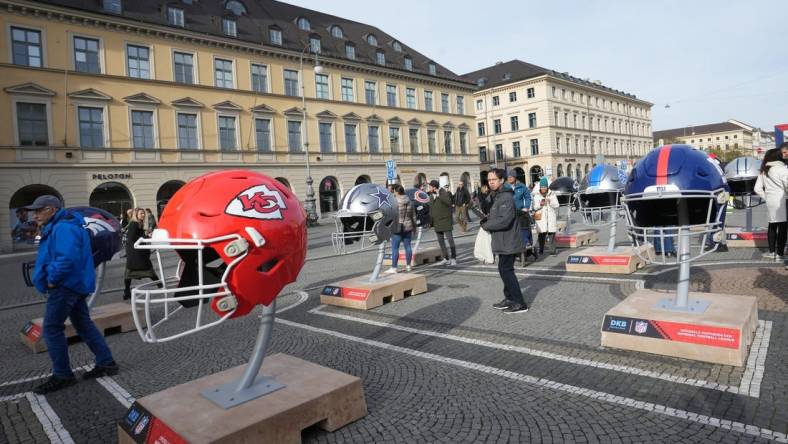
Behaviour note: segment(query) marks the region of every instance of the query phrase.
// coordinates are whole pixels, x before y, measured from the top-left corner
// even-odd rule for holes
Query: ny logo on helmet
[[[258,219],[283,219],[282,210],[287,208],[281,195],[278,191],[270,189],[265,185],[258,185],[245,190],[238,194],[228,205],[225,211],[228,214],[243,217]]]

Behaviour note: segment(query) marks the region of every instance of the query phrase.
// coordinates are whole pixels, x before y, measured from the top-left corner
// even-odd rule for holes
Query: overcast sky
[[[787,2],[783,0],[663,0],[577,1],[573,0],[535,1],[402,0],[387,2],[363,0],[284,0],[291,3],[376,26],[460,75],[502,61],[517,59],[578,77],[601,81],[607,86],[634,94],[653,103],[653,130],[718,122],[733,118],[771,131],[776,123],[788,123],[788,29],[785,24]]]

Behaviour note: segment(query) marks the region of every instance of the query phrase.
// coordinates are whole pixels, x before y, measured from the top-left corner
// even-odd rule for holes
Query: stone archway
[[[535,165],[530,168],[529,172],[530,172],[531,183],[535,183],[539,181],[540,179],[544,174],[542,167],[538,165]]]
[[[366,175],[361,175],[356,178],[354,185],[358,185],[366,183],[371,183],[371,179],[370,176]]]
[[[558,164],[557,166],[556,173],[556,178],[561,177],[563,177],[564,173],[562,164]]]
[[[89,206],[102,209],[122,219],[128,209],[134,208],[134,201],[130,192],[126,186],[117,182],[106,182],[97,186],[91,193],[89,200]]]
[[[573,175],[573,170],[572,165],[570,162],[567,166],[566,175],[567,176],[571,178]]]
[[[35,238],[39,231],[38,225],[32,218],[32,212],[21,208],[33,203],[35,199],[43,195],[54,195],[65,205],[64,199],[58,191],[48,185],[38,184],[31,184],[23,187],[16,191],[12,196],[9,202],[10,214],[10,222],[13,250],[35,247]]]
[[[157,214],[157,218],[160,218],[163,212],[165,207],[169,201],[180,188],[185,185],[185,182],[178,180],[170,180],[161,185],[156,195]]]
[[[334,176],[326,176],[319,182],[319,194],[320,210],[322,214],[335,212],[338,208],[339,202],[339,182]]]

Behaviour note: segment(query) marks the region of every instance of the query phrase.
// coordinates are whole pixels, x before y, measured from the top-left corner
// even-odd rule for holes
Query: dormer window
[[[243,4],[239,1],[235,0],[228,0],[224,8],[230,11],[237,16],[241,16],[246,14],[246,9]]]
[[[313,53],[317,54],[321,53],[321,40],[319,36],[317,35],[313,35],[311,36],[310,37],[310,51]]]
[[[304,17],[300,17],[297,21],[298,29],[306,31],[310,31],[311,27],[310,23],[308,19]]]
[[[511,73],[506,72],[508,73],[504,73],[503,78],[503,80],[510,80],[512,76],[511,77]]]
[[[237,36],[237,29],[236,20],[232,18],[223,18],[222,20],[223,32],[225,35],[235,37]]]
[[[428,71],[430,75],[436,75],[437,73],[437,69],[435,64],[431,62],[430,62],[428,66]]]
[[[378,50],[376,53],[376,60],[377,64],[385,66],[386,62],[385,58],[385,54],[382,50]]]
[[[413,61],[411,57],[410,56],[406,56],[404,59],[404,68],[409,71],[413,71]]]
[[[336,38],[343,38],[344,34],[342,28],[337,25],[333,25],[330,31],[332,36]]]
[[[168,7],[168,22],[170,25],[182,27],[184,26],[184,13],[183,9],[178,8],[174,7]]]
[[[477,81],[476,83],[478,87],[482,87],[482,86],[486,85],[487,81],[487,78],[482,77],[482,78],[477,79]]]
[[[108,12],[116,14],[122,14],[122,9],[121,0],[103,0],[103,9]]]
[[[378,42],[376,36],[373,34],[368,34],[366,40],[369,45],[376,46],[378,45]]]
[[[282,32],[280,29],[272,27],[273,28],[269,28],[269,39],[271,44],[281,46],[282,44]]]
[[[402,52],[402,48],[401,44],[397,41],[395,39],[392,44],[393,49],[397,52]]]
[[[354,60],[356,59],[355,52],[355,46],[349,43],[345,45],[345,50],[346,58],[351,59],[349,60]]]

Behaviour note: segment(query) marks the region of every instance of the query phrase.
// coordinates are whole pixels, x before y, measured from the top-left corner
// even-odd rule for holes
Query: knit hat
[[[517,179],[517,175],[515,171],[513,170],[512,170],[508,173],[508,177],[512,177],[516,179]]]
[[[549,186],[548,179],[546,176],[544,176],[540,179],[539,184],[539,186],[542,187],[546,188]]]
[[[440,185],[438,181],[436,180],[431,180],[429,184],[433,187],[437,189],[438,188],[440,188]]]

